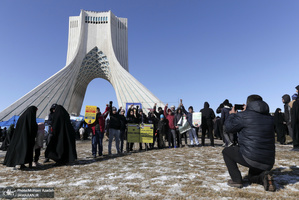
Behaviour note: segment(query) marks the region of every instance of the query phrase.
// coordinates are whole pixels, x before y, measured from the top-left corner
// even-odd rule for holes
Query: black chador
[[[37,107],[33,106],[30,106],[20,117],[17,122],[15,131],[13,135],[6,154],[5,159],[3,164],[9,167],[14,167],[17,165],[22,165],[29,163],[30,167],[33,161],[33,150],[35,143],[35,139],[37,132],[38,127],[36,121],[36,115]]]
[[[77,158],[75,138],[75,131],[71,124],[70,117],[68,113],[63,106],[59,105],[57,105],[55,109],[55,111],[53,115],[52,126],[52,131],[53,135],[49,143],[45,152],[45,157],[53,160],[57,162],[57,164],[64,164],[75,161]]]

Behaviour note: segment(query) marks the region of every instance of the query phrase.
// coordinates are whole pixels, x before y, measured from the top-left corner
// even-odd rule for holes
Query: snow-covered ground
[[[299,152],[290,151],[292,145],[277,145],[276,163],[273,169],[275,183],[278,189],[275,193],[269,192],[265,192],[263,186],[254,184],[250,185],[246,184],[242,189],[231,188],[226,183],[230,178],[223,160],[221,152],[223,148],[221,141],[216,140],[217,147],[207,146],[203,147],[168,149],[144,151],[140,152],[136,150],[132,153],[119,156],[104,156],[95,159],[91,158],[91,141],[77,141],[77,146],[78,160],[72,165],[55,167],[52,162],[40,167],[25,171],[17,170],[3,166],[0,167],[0,187],[55,187],[55,199],[208,199],[244,199],[248,198],[257,199],[299,199]],[[247,175],[247,168],[240,167],[243,176]],[[104,149],[104,154],[107,154],[107,143],[105,140]],[[4,157],[2,152],[0,152],[0,161],[2,164]],[[44,159],[42,151],[41,163]]]

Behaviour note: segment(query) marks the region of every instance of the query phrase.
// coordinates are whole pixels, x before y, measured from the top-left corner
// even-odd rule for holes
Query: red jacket
[[[100,125],[100,132],[104,133],[105,131],[105,120],[109,112],[109,107],[106,107],[105,112],[103,114],[99,113],[97,115],[98,124]],[[92,124],[87,125],[90,127],[91,127],[93,135],[95,135],[95,127],[97,123],[95,122]]]
[[[164,112],[165,117],[168,121],[168,124],[170,129],[175,129],[175,128],[174,120],[175,116],[173,112],[170,116],[168,113],[167,105],[166,107],[165,105]]]

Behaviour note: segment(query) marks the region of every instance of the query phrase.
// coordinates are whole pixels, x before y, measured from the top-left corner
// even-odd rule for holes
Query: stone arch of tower
[[[115,91],[119,107],[125,107],[127,103],[141,103],[144,111],[147,112],[156,102],[159,107],[165,105],[143,85],[129,73],[128,69],[127,36],[127,19],[116,17],[111,11],[105,12],[97,12],[81,10],[80,16],[76,16],[70,17],[69,24],[69,32],[67,60],[66,66],[15,102],[7,108],[0,112],[0,121],[6,121],[14,115],[21,115],[29,106],[34,105],[38,107],[37,118],[44,118],[48,115],[51,104],[56,103],[64,106],[69,113],[76,116],[80,114],[84,98],[88,84],[95,78],[101,78],[110,82]],[[98,20],[105,19],[105,24]]]

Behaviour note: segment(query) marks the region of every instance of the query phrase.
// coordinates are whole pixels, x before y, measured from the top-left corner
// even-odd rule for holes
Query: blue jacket
[[[193,117],[192,113],[191,113],[185,110],[187,109],[183,108],[185,107],[183,106],[181,107],[184,114],[186,114],[186,117],[187,121],[192,128],[196,128],[197,127],[193,126],[192,120],[193,122]]]
[[[234,114],[229,115],[225,122],[226,130],[229,132],[238,132],[238,141],[240,148],[240,152],[244,158],[248,163],[254,167],[265,170],[269,170],[273,167],[275,160],[275,145],[274,122],[273,117],[269,113],[269,108],[268,104],[263,101],[253,101],[248,104],[245,111]]]

